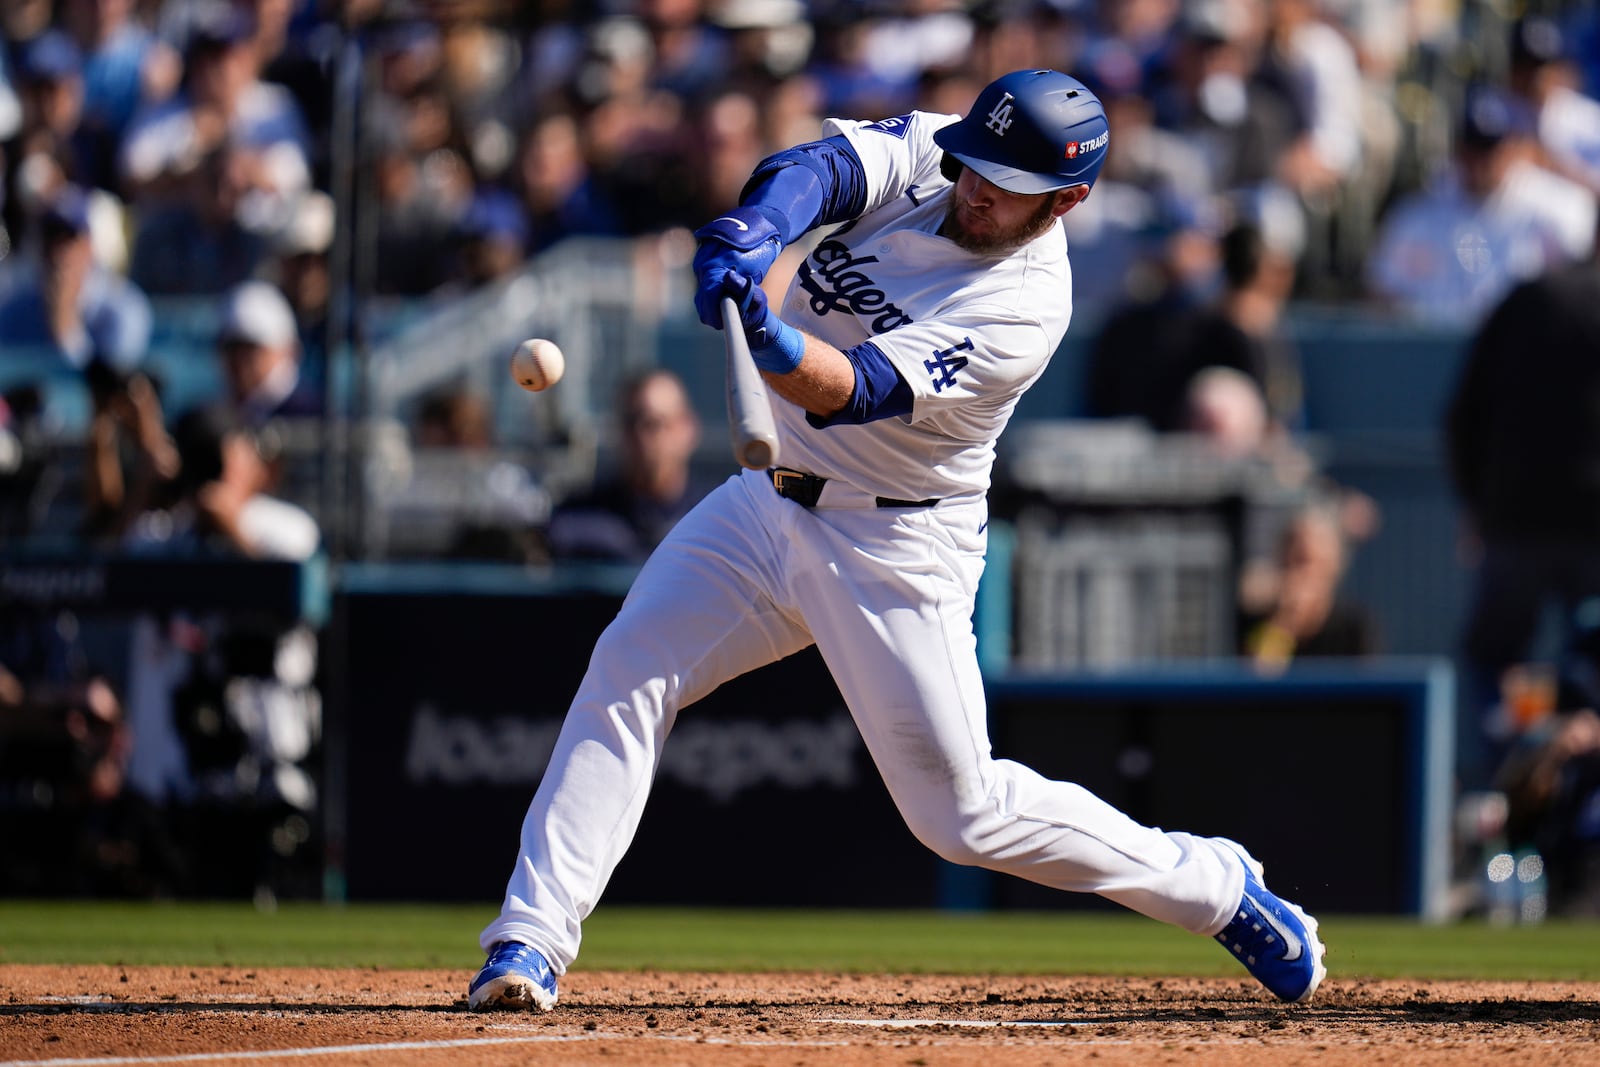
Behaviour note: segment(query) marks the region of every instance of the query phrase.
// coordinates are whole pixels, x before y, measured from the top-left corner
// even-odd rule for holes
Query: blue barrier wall
[[[1465,335],[1339,315],[1306,313],[1293,322],[1304,367],[1307,429],[1323,443],[1325,470],[1334,480],[1369,494],[1383,510],[1383,525],[1374,539],[1358,548],[1347,581],[1348,592],[1373,606],[1382,622],[1387,650],[1403,654],[1448,654],[1454,651],[1458,625],[1467,600],[1468,575],[1456,561],[1457,512],[1442,449],[1442,418],[1468,341]]]
[[[1233,663],[1095,675],[989,675],[990,727],[997,755],[1022,761],[1053,777],[1079,782],[1149,825],[1240,838],[1274,871],[1275,882],[1318,910],[1442,916],[1448,875],[1452,673],[1440,661],[1388,659],[1364,664],[1332,664],[1267,678]],[[487,899],[497,894],[509,869],[519,826],[593,642],[620,602],[626,571],[533,572],[507,568],[353,566],[334,591],[339,675],[331,704],[339,728],[331,835],[350,897],[358,899]],[[679,717],[636,843],[612,884],[609,899],[653,903],[1040,908],[1107,907],[1098,898],[1041,891],[1027,883],[937,861],[902,825],[819,658],[811,650],[729,683]],[[1248,775],[1231,772],[1236,736],[1280,737],[1279,758],[1258,760]],[[417,826],[434,822],[454,829],[429,843],[430,865],[418,871],[412,842]],[[1309,799],[1307,778],[1327,782]]]

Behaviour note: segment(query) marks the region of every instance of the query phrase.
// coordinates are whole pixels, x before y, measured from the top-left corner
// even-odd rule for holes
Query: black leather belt
[[[768,469],[769,478],[778,494],[807,508],[816,507],[828,479],[814,475],[783,468]],[[898,499],[879,496],[874,499],[877,508],[907,508],[930,507],[938,504],[941,498],[933,498],[915,501]]]

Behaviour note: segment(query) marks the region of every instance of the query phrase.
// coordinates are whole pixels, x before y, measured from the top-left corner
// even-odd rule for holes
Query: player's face
[[[1001,189],[964,167],[950,193],[950,202],[939,232],[967,251],[982,254],[1008,253],[1048,231],[1062,210],[1058,210],[1059,193],[1019,194]]]

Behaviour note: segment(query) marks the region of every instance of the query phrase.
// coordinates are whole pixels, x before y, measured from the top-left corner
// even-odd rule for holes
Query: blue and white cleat
[[[1287,1002],[1304,1003],[1311,998],[1327,973],[1324,964],[1325,948],[1317,936],[1318,922],[1296,905],[1278,897],[1264,886],[1262,866],[1240,847],[1233,845],[1245,865],[1246,881],[1242,899],[1231,921],[1215,938],[1244,963],[1249,972],[1277,997]]]
[[[469,986],[468,1007],[473,1011],[496,1010],[551,1010],[557,1002],[557,982],[548,962],[540,952],[528,945],[513,941],[502,941],[492,946],[486,962]]]

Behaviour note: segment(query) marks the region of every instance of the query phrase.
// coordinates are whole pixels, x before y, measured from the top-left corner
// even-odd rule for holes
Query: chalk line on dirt
[[[363,1054],[382,1051],[434,1050],[480,1046],[593,1040],[596,1034],[579,1035],[544,1035],[383,1043],[223,1052],[212,1052],[132,1057],[124,1056],[2,1061],[0,1067],[144,1067],[148,1065],[186,1063],[204,1061],[244,1061],[262,1059]]]
[[[662,1040],[675,1041],[696,1040],[706,1044],[770,1047],[819,1047],[844,1043],[826,1041],[786,1041],[779,1039],[744,1040],[725,1038],[693,1038],[683,1035],[626,1033],[617,1031],[594,1031],[575,1035],[534,1035],[383,1043],[143,1056],[90,1057],[0,1061],[0,1067],[150,1067],[154,1065],[220,1061],[238,1062],[282,1058],[301,1058],[401,1051],[426,1051],[499,1045],[575,1042],[603,1040]]]

